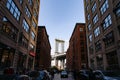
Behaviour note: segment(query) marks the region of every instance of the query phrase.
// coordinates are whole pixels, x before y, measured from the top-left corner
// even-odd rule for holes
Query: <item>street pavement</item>
[[[55,73],[54,78],[53,80],[74,80],[73,76],[71,75],[73,74],[69,74],[68,77],[69,78],[62,78],[61,79],[60,74],[56,74]]]

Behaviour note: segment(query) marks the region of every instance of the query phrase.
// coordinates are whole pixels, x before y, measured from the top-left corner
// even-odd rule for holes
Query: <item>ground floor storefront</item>
[[[26,53],[22,53],[22,51],[16,49],[6,45],[2,43],[0,43],[0,70],[4,70],[6,68],[12,67],[13,68],[17,71],[21,71],[20,72],[26,69],[30,69],[29,70],[33,69],[34,65],[33,67],[34,63],[34,56],[29,55],[29,53],[24,54]]]

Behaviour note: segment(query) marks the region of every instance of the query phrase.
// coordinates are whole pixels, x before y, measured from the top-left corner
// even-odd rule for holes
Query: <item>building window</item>
[[[114,37],[113,32],[111,32],[106,35],[105,36],[103,39],[104,43],[105,43],[105,47],[109,47],[109,46],[113,45],[114,41]]]
[[[90,34],[89,37],[89,42],[92,42],[92,34]]]
[[[31,18],[31,14],[28,8],[25,6],[25,12],[28,18],[30,19]]]
[[[31,35],[32,39],[35,40],[35,35],[33,31],[32,30]]]
[[[8,18],[3,17],[3,25],[1,31],[2,31],[6,34],[11,38],[16,41],[17,40],[18,30],[18,29],[14,27],[14,25],[10,23],[7,19]]]
[[[35,29],[37,26],[37,25],[33,19],[32,24],[32,25]]]
[[[39,3],[38,5],[39,1],[37,0],[36,1],[35,7],[38,11],[39,7]]]
[[[106,0],[100,9],[102,15],[103,13],[104,15],[104,12],[108,9],[109,5],[108,4],[108,0]]]
[[[117,17],[120,17],[120,2],[119,2],[114,10],[115,13]]]
[[[103,28],[104,30],[109,27],[112,23],[111,16],[109,15],[104,19],[103,24]]]
[[[85,44],[84,40],[81,40],[80,43],[81,46],[84,46]]]
[[[83,28],[80,28],[80,32],[84,31],[83,30]]]
[[[92,13],[94,13],[97,7],[95,2],[92,8]]]
[[[33,16],[37,19],[38,17],[37,12],[34,10]]]
[[[116,51],[112,51],[112,52],[106,54],[108,66],[107,69],[112,70],[118,70],[119,68],[118,61],[118,57]]]
[[[89,9],[89,5],[87,5],[86,10],[87,12]]]
[[[86,63],[86,58],[85,54],[81,54],[81,61],[82,63]]]
[[[93,46],[92,44],[89,48],[89,53],[92,54],[93,54],[94,51]]]
[[[97,65],[97,69],[98,69],[102,70],[103,68],[103,59],[102,54],[101,56],[100,54],[96,56]]]
[[[119,7],[116,11],[116,14],[119,18],[120,16],[120,9]]]
[[[96,24],[98,20],[98,15],[95,15],[93,19],[93,23]]]
[[[87,19],[90,20],[90,14],[88,14]]]
[[[32,43],[30,45],[29,44],[30,50],[34,50],[34,45]]]
[[[83,47],[81,47],[81,52],[84,53],[85,52],[85,48]]]
[[[100,32],[100,28],[98,26],[94,31],[94,35],[95,37],[99,36]]]
[[[95,63],[95,59],[94,58],[90,58],[90,67],[94,69],[95,68],[95,64],[93,63]]]
[[[17,18],[17,22],[19,20],[20,16],[20,12],[18,8],[13,1],[14,0],[8,0],[6,6],[9,10],[12,15],[13,15],[16,20]]]
[[[19,0],[20,4],[24,3],[23,2],[23,0]]]
[[[83,38],[84,40],[84,35],[82,33],[80,36],[81,41]]]
[[[29,31],[29,26],[25,19],[23,21],[22,27],[23,25],[24,30],[28,33]]]
[[[21,44],[25,47],[28,48],[28,40],[23,36],[22,35],[22,40]]]
[[[90,31],[92,28],[91,24],[88,25],[88,30]]]
[[[99,39],[96,43],[95,41],[95,48],[96,52],[102,49],[102,47]]]
[[[28,0],[29,5],[32,6],[33,5],[33,1],[32,0]]]

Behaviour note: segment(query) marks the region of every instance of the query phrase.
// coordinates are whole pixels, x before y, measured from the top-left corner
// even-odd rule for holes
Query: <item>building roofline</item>
[[[77,25],[85,25],[85,23],[76,23],[74,29],[70,38],[69,41],[69,43],[74,33],[76,28],[77,28]]]

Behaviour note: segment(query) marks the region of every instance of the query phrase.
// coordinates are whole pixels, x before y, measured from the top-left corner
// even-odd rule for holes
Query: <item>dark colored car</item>
[[[13,80],[31,80],[29,76],[27,75],[20,75],[15,79]]]
[[[68,72],[64,70],[63,72],[62,70],[60,76],[61,74],[61,78],[68,78]]]
[[[113,71],[105,71],[98,70],[94,71],[95,78],[99,80],[120,80],[120,73]]]
[[[4,75],[0,75],[0,80],[16,80],[17,75],[11,74],[13,75],[2,74]]]
[[[79,76],[80,80],[88,80],[89,78],[89,71],[87,70],[80,70],[79,72]]]

